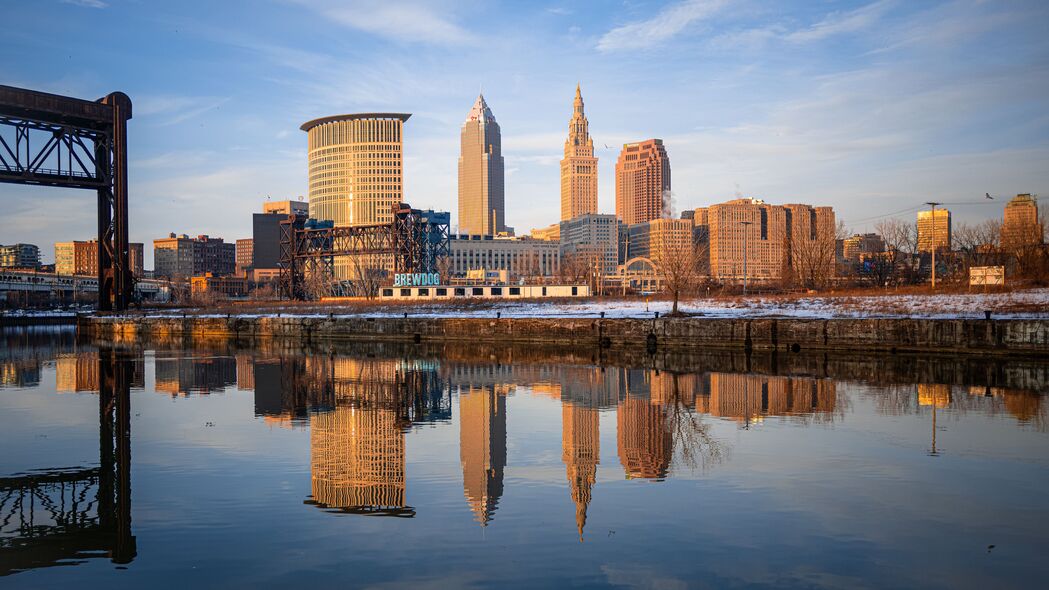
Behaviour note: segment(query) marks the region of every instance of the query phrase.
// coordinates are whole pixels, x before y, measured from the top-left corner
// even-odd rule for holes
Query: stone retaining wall
[[[566,318],[382,318],[323,316],[247,317],[153,317],[96,315],[80,317],[78,331],[94,338],[125,339],[138,335],[195,339],[225,337],[248,341],[290,339],[308,343],[335,340],[450,342],[540,343],[593,346],[600,348],[637,347],[679,349],[696,348],[798,351],[831,350],[1029,355],[1049,355],[1049,319],[1021,319],[969,320],[955,319],[804,319],[780,318],[734,319],[714,318],[606,319]]]

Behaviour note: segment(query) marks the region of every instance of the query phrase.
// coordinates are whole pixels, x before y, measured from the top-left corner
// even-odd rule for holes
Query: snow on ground
[[[984,310],[990,310],[996,318],[1049,318],[1049,288],[1006,293],[968,294],[845,296],[761,297],[726,299],[701,299],[682,301],[679,309],[695,316],[727,318],[752,317],[837,318],[984,318]],[[632,318],[653,317],[656,311],[662,316],[669,312],[672,305],[670,301],[609,300],[574,302],[505,302],[458,306],[454,304],[382,305],[357,309],[335,307],[330,310],[337,317],[400,317],[406,313],[411,317],[494,317],[498,314],[505,318],[546,317],[599,317],[602,311],[609,318]],[[316,309],[295,311],[292,307],[283,314],[301,317],[327,317],[330,313]],[[272,316],[276,313],[240,313],[242,317]],[[182,315],[178,312],[150,314],[155,316]],[[199,314],[222,318],[227,314]]]

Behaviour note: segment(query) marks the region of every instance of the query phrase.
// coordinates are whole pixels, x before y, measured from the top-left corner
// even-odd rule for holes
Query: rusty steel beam
[[[127,123],[132,117],[132,102],[125,93],[114,92],[96,101],[86,100],[0,85],[0,182],[97,190],[99,311],[126,310],[132,301],[133,279],[129,263],[128,224]]]

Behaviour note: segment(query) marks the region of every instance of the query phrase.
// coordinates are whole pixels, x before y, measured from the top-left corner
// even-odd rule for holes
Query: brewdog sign
[[[440,277],[439,273],[399,273],[394,275],[394,287],[432,286],[440,285]]]

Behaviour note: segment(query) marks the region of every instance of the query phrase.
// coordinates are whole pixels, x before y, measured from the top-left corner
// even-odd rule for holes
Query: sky
[[[1000,216],[1007,198],[1019,193],[1049,194],[1049,2],[1035,1],[806,0],[798,1],[717,0],[560,2],[309,0],[198,1],[99,0],[0,0],[6,28],[0,40],[0,83],[95,100],[117,89],[130,95],[134,105],[129,127],[130,239],[148,244],[170,232],[219,236],[229,241],[251,236],[251,213],[261,211],[262,201],[306,197],[306,134],[298,128],[306,120],[334,114],[377,111],[413,113],[405,128],[404,200],[417,208],[456,211],[459,129],[480,90],[501,126],[506,175],[506,219],[520,234],[559,221],[560,165],[576,83],[581,84],[599,165],[599,211],[614,212],[614,163],[623,142],[663,138],[671,163],[673,202],[677,212],[747,195],[773,203],[828,204],[852,231],[871,231],[877,221],[893,214],[910,220],[926,200],[946,202],[959,222]],[[0,185],[6,212],[0,243],[38,243],[44,261],[52,261],[54,241],[95,237],[95,201],[90,191]]]

